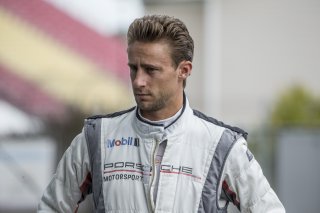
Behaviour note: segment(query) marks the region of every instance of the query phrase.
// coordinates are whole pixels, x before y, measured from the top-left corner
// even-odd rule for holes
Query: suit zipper
[[[150,191],[149,192],[150,200],[152,211],[153,213],[155,210],[155,203],[154,205],[153,195],[154,191],[153,192],[152,188],[154,189],[154,185],[153,187],[154,182],[156,179],[155,175],[157,174],[155,162],[157,152],[159,144],[159,142],[157,139],[155,142],[155,146],[153,151],[152,154],[152,175]]]

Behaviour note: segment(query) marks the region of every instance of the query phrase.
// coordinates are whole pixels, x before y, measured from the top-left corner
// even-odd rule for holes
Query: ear
[[[180,62],[180,63],[178,67],[179,77],[181,80],[185,80],[187,77],[191,75],[192,69],[192,62],[190,61],[184,61]]]

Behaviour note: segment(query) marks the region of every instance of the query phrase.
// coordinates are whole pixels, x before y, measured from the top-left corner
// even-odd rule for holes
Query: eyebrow
[[[144,68],[149,67],[156,68],[160,68],[161,66],[150,64],[140,64],[140,66]],[[130,67],[135,67],[138,65],[131,63],[126,64]]]

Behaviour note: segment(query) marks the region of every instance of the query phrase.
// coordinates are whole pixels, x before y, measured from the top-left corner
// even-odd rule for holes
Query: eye
[[[130,74],[135,74],[137,71],[137,67],[133,66],[129,66],[130,72]]]
[[[152,74],[159,69],[156,68],[154,67],[146,67],[145,70],[148,74]]]

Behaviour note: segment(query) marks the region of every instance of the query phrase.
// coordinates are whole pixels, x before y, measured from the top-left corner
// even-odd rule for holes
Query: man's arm
[[[264,213],[270,212],[277,213],[277,212],[281,213],[285,212],[285,209],[263,174],[262,169],[249,150],[248,151],[247,143],[244,138],[240,138],[235,144],[230,153],[227,159],[222,178],[222,189],[224,196],[228,198],[228,200],[234,203],[241,212]]]
[[[81,133],[73,140],[69,148],[67,149],[59,163],[56,172],[51,181],[45,190],[43,195],[38,206],[38,213],[51,212],[73,212],[77,209],[78,203],[82,201],[83,197],[87,194],[91,185],[91,179],[89,159],[86,141],[85,140],[84,133]]]

